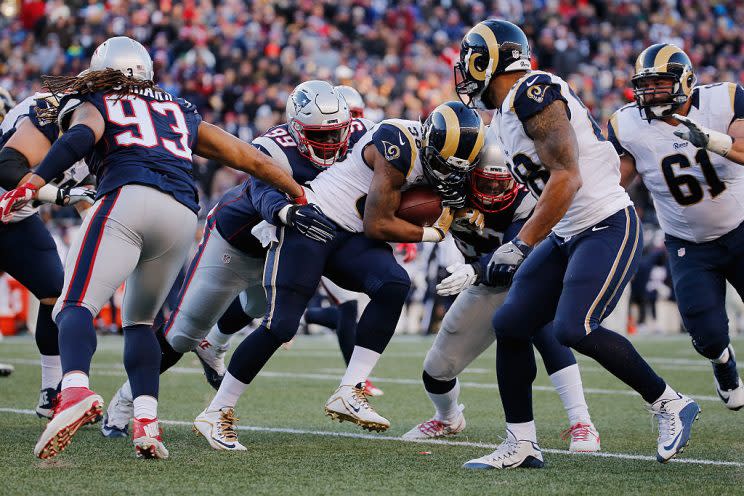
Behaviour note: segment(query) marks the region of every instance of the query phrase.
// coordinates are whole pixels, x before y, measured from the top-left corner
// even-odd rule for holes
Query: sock
[[[161,356],[160,347],[154,331],[149,325],[139,324],[123,328],[124,336],[124,364],[135,400],[142,395],[151,396],[154,400],[158,397]]]
[[[228,308],[218,320],[217,325],[220,330],[223,334],[230,335],[239,331],[249,325],[254,318],[244,312],[239,296],[233,300]]]
[[[537,443],[535,420],[527,422],[519,423],[511,423],[507,422],[506,426],[508,431],[514,439],[520,441],[525,440]]]
[[[370,294],[371,300],[363,312],[356,328],[355,354],[357,348],[361,347],[382,354],[393,335],[409,290],[410,284],[395,282],[386,282],[372,294]]]
[[[728,347],[726,347],[719,357],[710,361],[714,362],[712,363],[719,364],[723,364],[727,363],[730,357],[730,355]]]
[[[244,338],[233,354],[228,367],[229,374],[244,384],[250,384],[254,378],[280,346],[283,342],[276,337],[262,324],[259,328]]]
[[[497,341],[497,357],[496,361],[498,385],[505,414],[505,418],[508,423],[518,424],[534,420],[532,405],[532,384],[536,376],[537,372],[533,348],[531,341],[522,339],[516,339],[500,337]]]
[[[232,334],[226,334],[222,332],[217,325],[212,327],[209,333],[205,338],[212,346],[217,347],[226,347],[229,341],[232,337]]]
[[[627,339],[619,334],[599,326],[576,343],[573,348],[581,353],[594,359],[606,369],[641,395],[647,403],[653,403],[662,393],[666,386],[664,380],[658,376]]]
[[[443,381],[433,378],[425,370],[423,373],[423,380],[427,394],[434,405],[436,410],[434,418],[441,421],[447,422],[454,418],[459,412],[457,401],[459,397],[460,389],[459,381],[455,378],[450,381]]]
[[[664,390],[662,394],[656,399],[649,403],[653,404],[659,401],[664,400],[671,400],[678,399],[680,395],[672,388],[668,385],[666,385]]]
[[[120,389],[121,391],[121,397],[129,401],[133,401],[133,397],[131,387],[129,380],[127,380],[122,386]]]
[[[358,305],[356,301],[348,301],[338,306],[337,321],[335,327],[339,346],[345,363],[348,367],[354,349],[356,338],[356,332],[358,312]]]
[[[39,306],[36,324],[35,340],[38,348],[41,355],[52,356],[57,356],[60,354],[59,349],[59,333],[58,328],[52,317],[53,305],[40,304]]]
[[[157,419],[157,406],[158,402],[156,398],[148,395],[140,395],[133,399],[134,409],[134,418],[139,419]]]
[[[228,372],[227,371],[218,391],[207,409],[211,411],[218,410],[226,407],[231,408],[235,407],[239,398],[248,386],[248,384],[241,382]]]
[[[380,353],[359,346],[355,346],[353,353],[346,371],[341,380],[341,385],[356,385],[365,382],[369,375],[381,356]]]
[[[164,325],[157,326],[154,332],[160,347],[161,358],[160,359],[160,375],[177,363],[182,358],[184,354],[173,349],[166,339],[164,333]]]
[[[61,388],[63,390],[69,388],[80,387],[89,388],[89,378],[87,374],[77,371],[67,373],[62,379],[62,383]]]
[[[79,371],[89,375],[91,361],[97,345],[97,340],[93,322],[93,318],[89,310],[80,306],[65,306],[58,314],[56,320],[59,331],[59,347],[62,369],[64,374],[74,371]]]
[[[568,416],[569,424],[573,425],[579,422],[591,422],[583,391],[581,377],[578,366],[576,364],[564,368],[550,375],[550,379],[559,395]]]
[[[59,355],[54,356],[42,355],[40,356],[41,370],[41,389],[54,388],[56,389],[62,379],[62,374],[61,361]]]

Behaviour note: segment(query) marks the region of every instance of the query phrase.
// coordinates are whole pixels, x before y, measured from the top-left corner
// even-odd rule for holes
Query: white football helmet
[[[351,118],[348,106],[343,96],[335,88],[325,81],[313,80],[301,83],[289,95],[286,108],[288,128],[290,134],[297,143],[299,152],[317,166],[322,167],[329,167],[346,154],[350,134]]]
[[[339,91],[346,101],[352,118],[363,118],[365,106],[363,98],[357,90],[350,86],[344,85],[335,86],[335,90]]]
[[[480,153],[478,163],[471,173],[470,178],[470,198],[473,204],[481,211],[491,213],[499,212],[509,207],[515,200],[519,187],[509,170],[502,149],[488,133],[487,138]]]
[[[109,68],[115,69],[130,77],[148,81],[152,81],[154,77],[153,62],[147,50],[137,41],[124,36],[110,38],[97,47],[91,58],[90,71],[97,71]]]

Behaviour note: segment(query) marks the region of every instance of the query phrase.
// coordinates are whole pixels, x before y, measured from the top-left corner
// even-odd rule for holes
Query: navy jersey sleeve
[[[622,145],[619,140],[617,136],[617,132],[616,128],[618,124],[617,114],[613,114],[608,124],[607,138],[614,147],[619,156],[625,154],[632,156]]]
[[[193,149],[197,142],[198,130],[199,126],[202,121],[202,118],[197,109],[196,106],[181,98],[177,98],[176,101],[182,109],[188,130],[189,130],[189,148]]]
[[[256,210],[260,213],[262,218],[273,224],[278,225],[280,222],[277,216],[278,212],[290,202],[286,195],[270,185],[254,177],[251,177],[251,200]],[[271,156],[267,149],[259,144],[253,143],[253,146],[266,155]]]
[[[373,134],[372,141],[377,149],[382,155],[393,167],[401,172],[407,177],[410,173],[416,160],[418,152],[414,136],[408,128],[395,122],[389,123],[382,123]]]
[[[28,117],[31,123],[53,144],[59,136],[60,132],[59,126],[58,126],[56,121],[51,121],[40,118],[37,112],[46,110],[51,108],[52,104],[46,99],[39,98],[35,102],[35,106],[30,109]]]
[[[734,95],[733,103],[733,107],[734,115],[732,120],[740,119],[744,119],[744,88],[740,85],[737,84]]]
[[[557,100],[567,103],[566,98],[562,95],[561,90],[559,85],[553,82],[550,76],[546,74],[538,74],[527,77],[517,89],[514,98],[512,108],[522,123],[541,111],[550,104]]]

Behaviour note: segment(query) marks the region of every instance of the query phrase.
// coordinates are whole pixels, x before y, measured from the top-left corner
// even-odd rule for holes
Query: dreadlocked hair
[[[115,69],[108,68],[97,71],[86,71],[76,76],[42,76],[42,85],[57,98],[69,94],[84,95],[107,90],[111,90],[114,97],[119,98],[135,92],[135,90],[151,89],[155,91],[164,91],[152,81],[132,78]],[[44,109],[37,109],[38,118],[52,121],[56,121],[59,109],[57,105]]]

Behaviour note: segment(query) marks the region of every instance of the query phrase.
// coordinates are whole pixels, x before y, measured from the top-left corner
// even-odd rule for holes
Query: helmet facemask
[[[488,166],[486,167],[477,167],[471,172],[470,179],[470,196],[471,200],[476,207],[483,212],[494,213],[499,212],[509,207],[515,200],[518,190],[518,186],[514,178],[505,166]]]
[[[307,125],[294,118],[289,124],[297,142],[300,153],[319,167],[330,167],[347,153],[350,134],[350,120],[344,122],[325,125]]]

